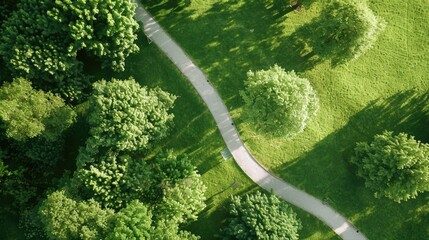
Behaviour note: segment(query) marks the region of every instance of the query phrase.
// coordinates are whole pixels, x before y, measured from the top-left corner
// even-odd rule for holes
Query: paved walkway
[[[226,107],[218,94],[208,81],[203,73],[188,57],[185,53],[160,26],[145,10],[141,4],[137,2],[138,6],[136,12],[137,20],[144,23],[144,31],[148,38],[156,44],[161,49],[189,80],[193,85],[208,107],[216,122],[222,136],[227,146],[240,168],[257,184],[268,191],[272,191],[277,195],[288,202],[306,211],[320,219],[333,229],[338,235],[344,239],[351,240],[362,240],[367,238],[358,232],[347,220],[333,209],[316,198],[272,175],[256,161],[244,145],[232,120]]]

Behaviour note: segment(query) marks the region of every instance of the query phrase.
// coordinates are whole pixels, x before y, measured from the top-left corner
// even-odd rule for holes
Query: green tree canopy
[[[242,196],[232,196],[231,199],[228,210],[227,226],[221,230],[224,235],[224,239],[284,239],[297,240],[299,236],[298,232],[301,228],[301,223],[291,208],[283,201],[279,199],[273,194],[268,195],[258,192]]]
[[[63,100],[59,97],[49,93],[33,89],[30,82],[22,78],[17,78],[11,83],[4,83],[0,90],[0,117],[6,129],[6,133],[7,137],[20,141],[39,136],[41,136],[48,140],[56,140],[60,134],[74,122],[75,116],[75,112],[70,107],[66,106]]]
[[[200,175],[194,172],[191,176],[175,184],[169,186],[165,186],[162,201],[156,206],[156,218],[170,219],[178,223],[183,223],[197,220],[197,214],[206,207],[205,202],[206,198],[205,195],[206,187],[200,178]]]
[[[78,178],[90,195],[93,198],[104,207],[115,209],[120,209],[133,200],[143,198],[145,191],[150,188],[152,180],[151,179],[152,175],[145,161],[132,159],[128,156],[119,156],[113,153],[109,153],[104,156],[99,156],[95,159],[84,160],[87,164],[77,170],[77,174]],[[89,156],[80,154],[78,158],[88,157],[93,158]]]
[[[135,200],[119,211],[114,218],[113,223],[113,229],[111,229],[109,235],[107,236],[107,240],[152,240],[151,236],[153,233],[154,229],[152,225],[152,214],[150,210],[142,203]]]
[[[106,234],[109,229],[109,223],[114,214],[113,210],[107,209],[101,209],[100,205],[93,200],[85,201],[77,201],[71,198],[63,191],[56,191],[48,196],[42,203],[39,209],[40,218],[45,228],[47,236],[51,239],[104,239]]]
[[[130,54],[139,50],[134,42],[137,38],[136,32],[138,25],[134,18],[136,5],[130,0],[113,1],[109,0],[94,0],[76,1],[68,0],[62,1],[40,0],[24,0],[19,3],[16,11],[4,22],[0,44],[0,54],[10,69],[14,71],[16,75],[23,76],[30,79],[41,79],[56,82],[75,78],[82,69],[82,63],[76,59],[79,51],[101,58],[105,66],[110,66],[115,70],[124,70],[125,58]]]
[[[245,82],[245,90],[240,92],[245,102],[245,114],[258,129],[260,131],[266,133],[291,136],[303,131],[312,116],[315,116],[318,109],[318,99],[315,92],[307,79],[297,76],[293,71],[288,72],[276,65],[267,70],[262,70],[254,72],[250,71],[247,73],[248,78]]]
[[[104,80],[97,82],[93,85],[94,90],[90,100],[91,107],[89,116],[90,132],[91,136],[87,141],[87,146],[91,148],[96,148],[100,147],[112,149],[116,151],[132,151],[149,149],[152,143],[166,136],[169,126],[172,124],[173,114],[167,112],[172,108],[176,97],[157,88],[149,90],[145,87],[141,86],[132,79],[122,81],[114,79],[109,82]]]
[[[332,58],[334,63],[343,63],[349,60],[356,59],[373,46],[378,36],[385,26],[384,20],[374,15],[365,2],[356,0],[331,0],[323,9],[319,17],[309,24],[307,26],[313,37],[309,39],[309,43],[315,53],[324,58]]]
[[[419,192],[429,191],[429,145],[416,140],[412,136],[402,133],[394,136],[392,132],[386,131],[382,134],[376,135],[371,143],[362,142],[358,143],[355,149],[355,155],[351,160],[358,168],[358,175],[365,179],[365,186],[374,191],[376,197],[384,196],[397,202],[406,201],[411,198],[415,198]]]

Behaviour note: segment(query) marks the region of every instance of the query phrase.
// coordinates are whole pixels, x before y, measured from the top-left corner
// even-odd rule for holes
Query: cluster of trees
[[[285,201],[281,200],[271,193],[269,195],[259,192],[254,193],[241,196],[232,196],[231,201],[228,207],[228,216],[226,220],[226,225],[221,231],[223,239],[237,239],[241,240],[254,239],[286,239],[295,240],[299,239],[298,231],[302,228],[301,223],[296,214],[288,205]]]
[[[400,133],[396,135],[392,132],[386,131],[385,132],[374,136],[374,140],[370,143],[362,142],[358,143],[355,149],[355,156],[350,161],[357,166],[358,170],[357,174],[365,180],[365,186],[372,190],[377,198],[384,196],[397,202],[406,201],[417,196],[420,192],[429,191],[429,144],[422,143],[414,139],[414,137],[404,133]]]
[[[14,203],[8,210],[21,215],[21,225],[29,239],[199,239],[188,231],[181,230],[181,226],[197,219],[197,215],[205,206],[205,186],[190,159],[183,155],[176,156],[172,150],[165,150],[149,160],[143,157],[161,140],[165,138],[173,124],[173,116],[170,112],[177,97],[158,88],[152,89],[143,87],[132,78],[124,80],[113,79],[97,81],[83,72],[85,63],[95,61],[102,63],[100,67],[120,71],[124,70],[126,57],[139,50],[136,44],[138,25],[134,18],[135,4],[130,0],[97,0],[75,1],[25,0],[17,2],[8,0],[0,3],[0,60],[9,69],[10,77],[2,72],[0,92],[0,190],[1,198]],[[78,120],[89,126],[86,142],[76,153],[76,167],[67,172],[62,165],[64,157],[63,151],[66,139],[75,133],[67,129]]]
[[[32,81],[39,87],[64,93],[63,96],[75,97],[88,85],[87,76],[82,75],[83,62],[78,59],[79,55],[87,55],[99,60],[103,66],[118,71],[124,71],[126,57],[133,53],[138,51],[138,47],[134,42],[137,37],[136,33],[138,25],[134,18],[134,13],[136,6],[131,0],[121,1],[98,0],[78,1],[25,0],[19,2],[15,9],[4,21],[1,29],[0,54],[4,62],[15,76],[23,77]]]

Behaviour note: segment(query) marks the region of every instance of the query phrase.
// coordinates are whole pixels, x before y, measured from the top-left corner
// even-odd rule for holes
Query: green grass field
[[[328,62],[322,62],[307,56],[296,32],[311,34],[311,30],[301,27],[318,15],[324,3],[320,1],[306,1],[305,10],[298,13],[276,1],[235,1],[195,0],[187,7],[181,1],[142,1],[167,30],[205,72],[216,87],[230,109],[246,144],[260,162],[284,179],[320,198],[325,199],[336,209],[346,216],[371,239],[427,239],[429,235],[429,194],[421,194],[417,199],[399,204],[383,199],[376,199],[363,185],[363,181],[355,176],[355,169],[349,163],[356,141],[370,141],[373,135],[387,129],[397,132],[402,131],[415,135],[417,139],[429,143],[429,67],[429,57],[427,50],[429,43],[429,10],[426,1],[369,1],[370,8],[387,21],[387,27],[373,48],[359,59],[346,65],[334,67]],[[248,70],[266,69],[276,63],[288,70],[294,70],[311,81],[320,98],[320,111],[304,133],[292,139],[278,138],[269,138],[256,134],[241,118],[243,102],[238,93],[242,88]]]
[[[159,87],[178,96],[173,111],[175,115],[174,121],[175,125],[169,137],[155,149],[153,154],[163,149],[173,149],[178,153],[187,153],[196,165],[208,189],[206,194],[207,198],[207,207],[200,215],[198,221],[191,223],[188,227],[191,231],[199,235],[204,239],[213,239],[218,234],[223,220],[226,216],[225,204],[231,195],[245,193],[259,189],[251,180],[246,177],[232,159],[224,160],[219,152],[226,146],[208,109],[192,86],[157,48],[156,46],[147,44],[146,39],[141,36],[140,41],[141,52],[128,58],[126,73],[116,74],[118,78],[125,78],[132,76],[143,85],[151,87]],[[303,239],[337,239],[334,233],[320,221],[302,211],[297,211],[305,226],[300,233]],[[103,73],[101,77],[106,77],[115,74],[109,73]]]

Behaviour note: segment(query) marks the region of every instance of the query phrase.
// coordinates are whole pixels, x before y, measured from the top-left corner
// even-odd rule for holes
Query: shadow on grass
[[[243,88],[243,81],[246,77],[247,71],[265,69],[277,63],[289,70],[304,71],[314,66],[313,62],[308,60],[313,56],[303,53],[299,41],[287,42],[292,39],[283,38],[284,30],[283,22],[288,19],[288,15],[293,9],[286,4],[279,1],[223,1],[215,2],[206,9],[193,9],[192,7],[174,11],[167,7],[167,2],[155,4],[151,1],[144,1],[149,10],[155,14],[159,13],[157,19],[175,39],[192,56],[196,56],[195,63],[200,66],[222,96],[228,106],[234,108],[242,106],[243,102],[236,91]],[[272,45],[281,40],[283,43]],[[160,10],[164,5],[165,9]]]
[[[353,116],[345,126],[326,137],[314,146],[314,148],[291,163],[284,164],[275,170],[281,177],[321,199],[328,199],[330,204],[348,217],[356,217],[357,226],[364,225],[363,231],[372,239],[388,239],[384,234],[388,231],[376,232],[373,224],[378,224],[381,229],[389,229],[395,226],[395,233],[404,219],[408,219],[409,224],[417,224],[420,228],[419,236],[424,236],[422,231],[426,231],[426,225],[422,225],[422,220],[413,214],[415,209],[422,208],[429,209],[427,198],[428,194],[421,194],[417,199],[398,204],[386,199],[374,199],[373,193],[364,188],[363,180],[356,176],[356,169],[349,162],[357,142],[372,140],[374,135],[381,133],[386,129],[396,133],[405,132],[415,136],[419,140],[429,143],[429,92],[419,92],[411,90],[391,95],[389,98],[375,100],[362,110]],[[375,232],[365,232],[366,229],[371,229]],[[422,213],[422,217],[427,216]]]

